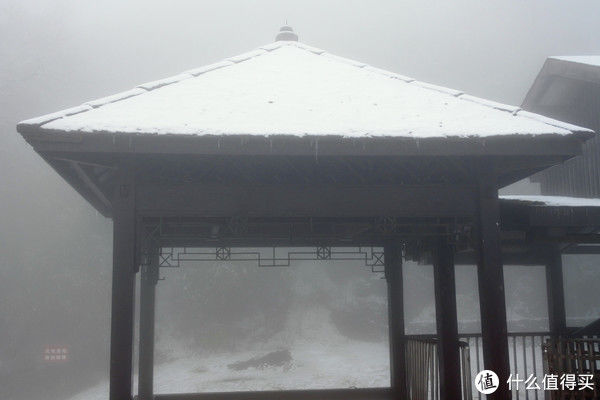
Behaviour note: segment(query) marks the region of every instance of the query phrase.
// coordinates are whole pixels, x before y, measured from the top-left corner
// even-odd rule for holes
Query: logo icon
[[[476,376],[474,381],[476,388],[480,393],[485,394],[489,394],[494,393],[498,389],[499,385],[499,379],[496,373],[490,370],[481,370]]]

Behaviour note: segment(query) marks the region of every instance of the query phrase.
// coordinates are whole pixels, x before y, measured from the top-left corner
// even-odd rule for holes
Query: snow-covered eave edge
[[[551,207],[565,207],[570,208],[575,207],[600,208],[600,199],[596,198],[583,198],[564,196],[538,195],[501,195],[499,197],[501,201],[532,206]]]
[[[40,154],[58,151],[89,153],[223,155],[245,155],[266,156],[270,155],[317,156],[415,156],[423,157],[452,156],[515,156],[536,157],[549,156],[564,160],[580,154],[583,140],[579,135],[589,136],[590,133],[565,135],[548,134],[544,135],[503,135],[483,137],[477,136],[467,138],[446,136],[424,138],[406,137],[372,136],[366,137],[331,135],[194,135],[97,132],[91,133],[52,131],[24,126],[20,128],[20,132],[27,142]]]
[[[532,139],[571,138],[582,142],[595,136],[595,132],[584,128],[580,131],[568,131],[568,133],[559,133],[550,130],[544,133],[517,132],[513,133],[497,134],[486,132],[481,132],[477,134],[457,133],[429,133],[425,135],[416,135],[400,131],[381,132],[358,134],[357,132],[347,133],[340,132],[336,133],[329,132],[315,133],[259,133],[206,131],[201,133],[179,132],[156,132],[117,130],[64,130],[44,128],[43,126],[19,123],[16,130],[27,139],[49,142],[54,141],[60,142],[64,139],[70,141],[87,137],[136,138],[156,138],[189,140],[194,138],[219,139],[239,139],[242,143],[251,140],[295,140],[363,142],[368,141],[387,141],[391,140],[419,142],[438,141],[472,141],[484,144],[503,139]]]
[[[469,95],[461,91],[418,81],[411,78],[371,66],[361,62],[337,56],[299,42],[285,41],[279,41],[258,48],[252,51],[238,55],[216,63],[186,71],[180,74],[156,81],[141,84],[133,89],[84,103],[78,106],[22,121],[17,124],[17,130],[21,133],[34,131],[52,133],[56,131],[44,130],[43,125],[56,120],[89,111],[110,104],[136,96],[188,79],[196,77],[212,71],[230,66],[262,55],[285,46],[294,46],[318,55],[343,63],[384,75],[392,79],[396,79],[428,90],[432,90],[486,107],[491,108],[509,113],[515,117],[522,117],[532,119],[550,126],[567,131],[563,134],[549,130],[548,134],[557,135],[567,135],[571,133],[579,133],[593,135],[592,130],[553,119],[537,114],[526,111],[517,106],[508,105]],[[478,135],[457,135],[445,134],[438,137],[459,137],[464,139],[480,137]],[[133,133],[137,134],[143,132],[120,132],[116,131],[111,134]],[[531,135],[533,134],[514,132],[515,135]],[[201,134],[186,134],[190,136],[204,136]],[[493,136],[509,136],[514,133],[508,134]],[[87,134],[92,132],[78,131]],[[344,134],[334,135],[344,137]],[[151,131],[146,134],[155,134]]]

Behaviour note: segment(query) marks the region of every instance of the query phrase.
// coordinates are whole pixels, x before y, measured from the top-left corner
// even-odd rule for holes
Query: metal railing
[[[549,336],[549,332],[516,332],[512,333],[508,333],[508,339],[510,370],[513,376],[519,375],[519,379],[526,379],[531,375],[535,376],[539,385],[542,381],[544,373],[544,355],[542,347],[545,341]],[[480,371],[484,369],[483,358],[482,338],[481,334],[461,334],[460,337],[469,344],[472,359],[471,372],[474,376]],[[523,390],[522,386],[518,392],[514,386],[512,391],[513,399],[524,400],[537,400],[544,399],[544,394],[543,390]],[[475,399],[480,400],[486,398],[471,385],[472,394]]]
[[[408,335],[407,340],[407,376],[409,392],[416,394],[410,399],[424,399],[437,400],[439,396],[439,370],[435,345],[436,335]],[[545,371],[543,345],[550,336],[548,332],[508,333],[509,357],[511,373],[525,379],[533,374],[537,379],[538,385],[542,382]],[[463,392],[463,399],[468,400],[472,399],[481,400],[486,397],[476,390],[471,379],[480,371],[484,369],[482,338],[480,333],[473,334],[460,334],[461,350],[461,376]],[[524,400],[539,400],[544,399],[544,390],[525,390],[521,387],[519,391],[512,389],[513,399]],[[413,342],[419,342],[418,346]]]
[[[515,386],[512,391],[513,400],[540,400],[548,398],[558,392],[543,390],[543,384],[544,374],[552,373],[552,364],[547,362],[547,345],[551,337],[549,332],[513,332],[508,335],[510,370],[514,378],[517,374],[520,379],[528,379],[532,375],[536,378],[536,382],[540,389],[525,389],[523,382],[517,391]],[[471,356],[471,372],[473,377],[484,368],[482,342],[481,334],[461,334],[461,339],[469,344]],[[486,397],[475,390],[474,386],[471,386],[474,399],[481,400]],[[574,344],[582,339],[570,339],[572,348],[576,348]],[[585,348],[582,353],[585,357],[586,352]],[[573,354],[577,354],[576,349]]]
[[[408,337],[406,341],[406,372],[407,386],[409,399],[414,400],[423,400],[427,399],[438,400],[440,397],[440,388],[439,365],[437,350],[437,339],[433,337],[419,337]],[[462,400],[472,400],[471,379],[470,352],[468,343],[464,341],[460,341],[460,360]]]

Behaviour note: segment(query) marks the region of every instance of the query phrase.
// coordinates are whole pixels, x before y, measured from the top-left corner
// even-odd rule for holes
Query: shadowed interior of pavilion
[[[114,220],[114,257],[112,303],[110,400],[131,399],[135,277],[141,274],[139,388],[139,399],[335,399],[416,398],[417,385],[427,377],[415,375],[414,344],[428,346],[427,338],[406,338],[404,327],[402,280],[402,259],[433,261],[438,332],[433,343],[438,359],[435,370],[441,399],[469,398],[471,383],[457,366],[466,362],[458,336],[454,268],[456,262],[477,264],[482,328],[481,341],[483,366],[496,372],[504,383],[511,372],[503,281],[503,264],[532,264],[548,266],[550,337],[566,336],[560,253],[568,244],[570,251],[592,251],[579,245],[599,242],[600,207],[551,207],[498,197],[499,188],[579,154],[583,141],[593,136],[591,131],[425,84],[375,72],[370,67],[304,47],[291,36],[251,54],[228,60],[224,65],[142,86],[128,93],[18,124],[18,130],[41,156],[102,214]],[[250,247],[313,247],[316,251],[336,247],[375,246],[384,248],[381,260],[388,286],[391,388],[364,389],[153,395],[154,300],[159,271],[167,260],[165,248],[199,247],[227,249]],[[203,129],[202,120],[190,122],[176,112],[165,125],[147,126],[158,106],[171,106],[170,90],[193,90],[190,85],[254,65],[256,56],[279,67],[295,58],[350,74],[383,85],[398,85],[398,91],[413,91],[441,110],[452,109],[427,119],[428,107],[410,114],[420,123],[402,132],[402,118],[392,124],[397,131],[380,135],[376,133],[345,135],[343,124],[371,122],[367,114],[318,132],[311,131],[313,120],[294,121],[295,113],[283,119],[270,115],[262,103],[255,111],[265,118],[264,135],[252,119],[247,131],[221,133]],[[290,96],[292,107],[311,107],[298,89],[282,87],[276,93]],[[396,106],[393,95],[372,107],[373,121],[380,117],[374,107]],[[503,386],[489,398],[508,399],[511,392]],[[325,84],[331,76],[316,73],[314,90]],[[312,63],[307,70],[294,70],[296,74],[313,75]],[[299,123],[286,133],[286,120]],[[231,109],[232,119],[240,118],[241,110]],[[236,96],[223,89],[214,96]],[[354,93],[355,98],[364,98],[362,87]],[[353,116],[342,106],[342,117]],[[346,85],[335,87],[345,96]],[[127,125],[137,116],[139,125]],[[127,106],[140,112],[131,116]],[[340,112],[337,103],[330,112]],[[253,69],[247,79],[257,76]],[[452,130],[464,126],[465,132]]]

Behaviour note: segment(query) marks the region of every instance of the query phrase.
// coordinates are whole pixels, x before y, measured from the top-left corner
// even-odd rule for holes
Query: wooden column
[[[110,400],[122,400],[131,399],[132,393],[132,373],[135,279],[135,226],[134,171],[130,164],[121,165],[117,173],[117,183],[112,205],[113,219],[113,264],[112,287],[111,322],[110,367]]]
[[[394,399],[403,400],[407,398],[406,366],[405,361],[405,338],[403,294],[402,257],[401,245],[399,241],[394,241],[387,244],[384,248],[385,272],[388,290],[388,315],[389,333],[391,386]]]
[[[478,212],[476,226],[476,244],[478,256],[478,279],[482,332],[482,341],[484,364],[485,368],[493,371],[498,375],[500,383],[498,390],[494,393],[487,395],[487,399],[511,399],[511,393],[508,389],[507,381],[510,374],[510,370],[503,271],[503,265],[501,257],[501,248],[498,191],[495,175],[490,170],[487,174],[484,169],[489,168],[489,164],[483,164],[479,165],[484,171],[479,179]]]
[[[442,400],[452,400],[461,398],[461,381],[460,358],[457,315],[454,256],[454,248],[448,242],[446,237],[441,237],[436,240],[434,251],[434,279],[438,344],[437,352],[439,361],[440,377],[440,395]]]
[[[149,250],[151,256],[149,256],[149,264],[142,266],[141,271],[140,294],[140,318],[139,341],[139,365],[138,390],[139,400],[153,400],[153,379],[154,357],[155,329],[155,290],[159,275],[158,256],[159,248]]]
[[[548,307],[549,329],[552,335],[556,337],[566,334],[566,317],[563,278],[562,255],[558,245],[551,245],[546,250],[546,275],[547,291]]]

